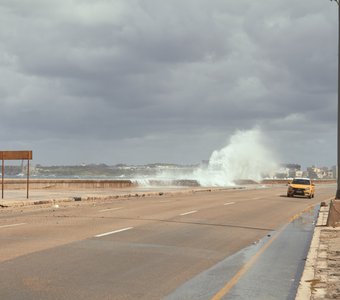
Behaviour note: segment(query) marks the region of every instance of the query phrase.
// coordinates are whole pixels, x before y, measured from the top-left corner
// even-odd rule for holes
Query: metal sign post
[[[4,160],[2,156],[2,200],[4,197]]]

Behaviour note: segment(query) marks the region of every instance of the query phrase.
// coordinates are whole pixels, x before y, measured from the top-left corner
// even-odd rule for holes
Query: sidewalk
[[[303,300],[340,299],[340,227],[333,227],[327,226],[327,222],[330,206],[321,206],[316,226],[314,230],[313,237],[303,273],[297,293],[296,300]]]

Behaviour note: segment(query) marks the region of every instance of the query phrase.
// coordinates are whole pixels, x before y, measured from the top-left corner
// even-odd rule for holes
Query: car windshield
[[[310,180],[306,179],[295,179],[291,182],[294,184],[308,185],[310,184]]]

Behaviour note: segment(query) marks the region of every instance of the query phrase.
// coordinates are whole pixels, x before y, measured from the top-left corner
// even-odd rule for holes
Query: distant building
[[[334,179],[335,177],[333,170],[328,168],[329,167],[323,167],[319,168],[315,166],[313,166],[307,168],[308,176],[309,177],[312,179]]]
[[[304,172],[300,170],[299,170],[295,172],[295,177],[304,177]]]
[[[279,179],[285,179],[289,177],[289,170],[290,169],[281,167],[280,169],[275,172],[274,178]]]
[[[333,177],[331,178],[336,179],[337,175],[337,170],[336,166],[332,166],[331,170],[332,168]]]
[[[299,175],[302,171],[301,170],[301,165],[297,164],[287,163],[283,164],[281,164],[280,169],[276,172],[275,177],[279,179],[300,177],[299,176]]]
[[[334,166],[330,168],[326,167],[318,167],[314,166],[308,167],[305,171],[301,170],[301,165],[297,164],[290,163],[288,164],[281,164],[279,169],[276,172],[274,178],[281,179],[285,179],[299,177],[308,177],[312,179],[332,179],[336,178],[336,167]]]
[[[308,167],[307,169],[308,177],[311,179],[317,179],[319,178],[317,174],[317,170],[315,166],[311,166],[313,167]]]

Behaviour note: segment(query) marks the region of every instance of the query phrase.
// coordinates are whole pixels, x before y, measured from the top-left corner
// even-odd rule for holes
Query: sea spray
[[[248,131],[237,131],[230,139],[228,145],[221,149],[213,152],[207,165],[198,167],[179,168],[175,167],[164,167],[155,172],[155,174],[145,174],[137,179],[132,180],[142,186],[148,187],[159,186],[176,186],[187,185],[194,186],[196,181],[196,184],[207,187],[212,186],[218,187],[234,186],[238,180],[248,180],[259,181],[264,177],[272,177],[276,170],[278,165],[272,151],[264,134],[260,129],[256,128]]]
[[[222,149],[214,151],[210,157],[208,166],[199,168],[194,172],[193,177],[199,182],[201,186],[228,186],[235,185],[235,181],[241,179],[245,179],[257,181],[261,180],[265,176],[271,175],[273,171],[277,168],[277,164],[273,154],[267,145],[264,134],[258,129],[252,129],[254,130],[242,131],[238,131],[232,136],[228,145]]]

